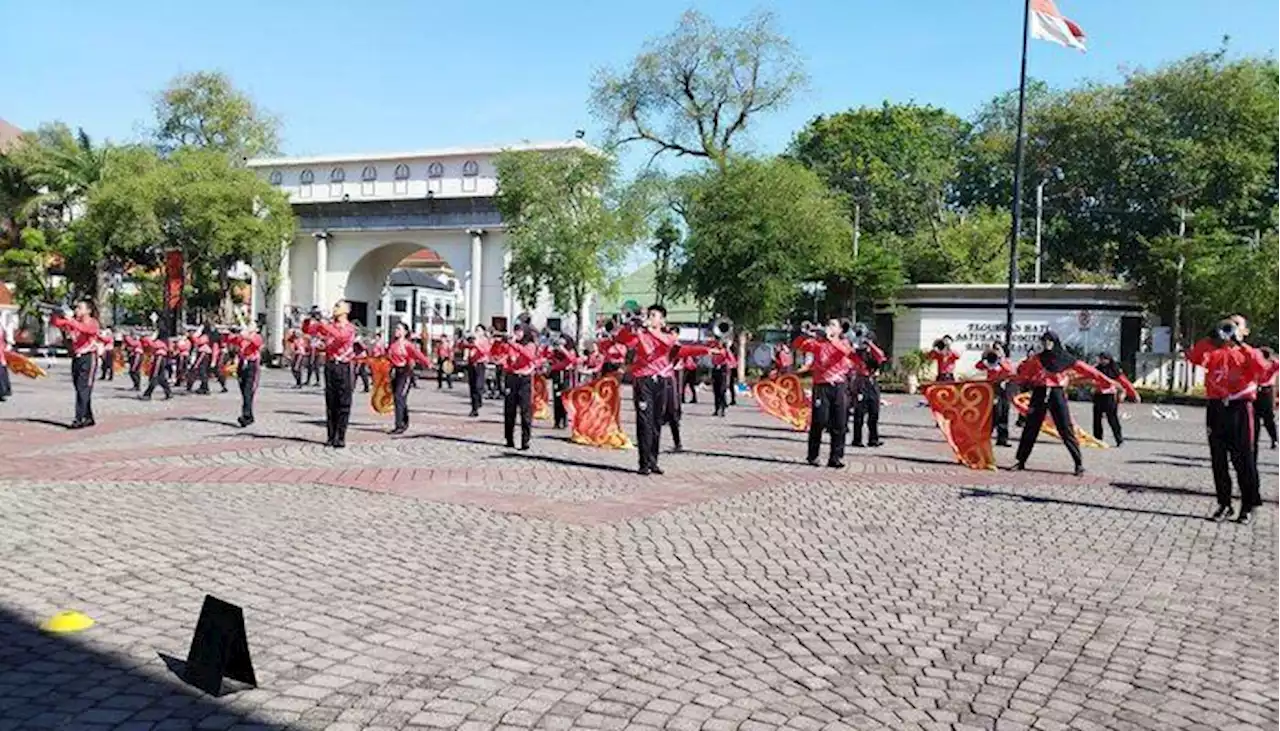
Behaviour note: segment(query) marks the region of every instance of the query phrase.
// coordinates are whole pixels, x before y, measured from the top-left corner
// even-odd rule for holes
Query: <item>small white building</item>
[[[392,304],[388,329],[398,322],[404,323],[411,333],[420,333],[425,326],[432,338],[446,334],[450,335],[465,324],[464,314],[460,307],[462,296],[457,280],[442,273],[433,273],[413,268],[393,269],[388,278],[389,297],[379,302],[376,322],[382,323],[382,301],[388,301]]]

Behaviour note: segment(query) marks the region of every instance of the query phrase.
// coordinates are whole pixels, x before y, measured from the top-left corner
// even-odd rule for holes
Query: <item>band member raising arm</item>
[[[813,379],[811,422],[808,439],[807,463],[814,466],[818,465],[823,430],[830,433],[830,451],[827,467],[842,469],[850,400],[848,377],[852,368],[852,346],[842,335],[842,327],[839,319],[831,318],[822,329],[801,335],[792,345],[794,351],[811,355],[810,371]]]
[[[76,304],[73,315],[69,318],[60,313],[53,315],[50,324],[64,331],[71,339],[70,349],[73,355],[71,371],[75,390],[75,418],[68,428],[75,429],[93,426],[95,422],[92,410],[92,392],[95,379],[99,354],[99,325],[92,312],[92,304],[87,301],[81,301]]]
[[[960,356],[952,350],[952,337],[948,335],[934,342],[933,347],[927,354],[927,358],[935,362],[937,371],[936,380],[940,382],[950,382],[955,380],[955,367]]]
[[[241,416],[237,420],[241,427],[246,427],[254,423],[253,407],[259,381],[261,352],[263,341],[253,324],[249,324],[240,332],[225,336],[228,345],[238,352],[237,377],[242,400]]]
[[[484,325],[477,324],[474,328],[472,334],[458,347],[466,353],[469,395],[471,408],[469,417],[477,417],[483,402],[486,372],[490,359],[490,352],[492,348],[492,342]]]
[[[993,412],[993,425],[997,439],[997,446],[1010,447],[1008,426],[1009,408],[1008,382],[1016,375],[1012,364],[1005,356],[1003,344],[996,342],[985,352],[975,367],[985,374],[986,381],[992,383],[994,391]]]
[[[532,415],[532,376],[543,364],[541,350],[532,327],[526,324],[514,326],[512,338],[494,343],[491,354],[495,360],[502,363],[506,386],[504,397],[504,434],[507,448],[515,448],[514,435],[515,420],[518,410],[521,424],[521,437],[520,450],[530,449]]]
[[[344,301],[340,301],[334,306],[332,323],[310,318],[304,322],[304,333],[320,341],[324,349],[326,420],[328,431],[326,446],[345,448],[345,438],[350,416],[354,379],[353,361],[356,332],[354,325],[349,322],[349,305]]]
[[[666,308],[656,304],[650,307],[642,325],[638,317],[626,326],[615,328],[613,343],[635,351],[635,357],[631,369],[637,426],[637,443],[639,454],[639,474],[664,474],[658,463],[661,427],[666,421],[667,391],[674,368],[670,357],[679,336],[665,329]],[[606,369],[609,356],[606,349]]]
[[[395,425],[389,434],[396,435],[404,433],[409,425],[408,393],[410,386],[410,375],[415,364],[420,364],[424,367],[430,367],[430,361],[420,348],[409,339],[407,325],[403,322],[397,322],[394,328],[393,339],[385,352],[391,367],[391,381],[395,410]]]
[[[1117,447],[1121,446],[1124,440],[1118,413],[1118,392],[1122,389],[1125,396],[1132,402],[1140,402],[1140,398],[1135,388],[1109,353],[1103,352],[1098,356],[1097,369],[1104,375],[1113,380],[1113,385],[1095,390],[1093,397],[1093,436],[1100,441],[1104,438],[1103,422],[1105,418],[1112,431]]]

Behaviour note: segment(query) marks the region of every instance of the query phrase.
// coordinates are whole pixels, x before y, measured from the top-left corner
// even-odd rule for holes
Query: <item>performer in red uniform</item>
[[[827,467],[842,468],[850,400],[848,377],[852,368],[852,345],[844,338],[841,323],[835,318],[828,320],[823,329],[800,335],[793,344],[793,351],[810,354],[812,358],[810,366],[813,382],[811,422],[808,439],[807,463],[814,466],[818,465],[823,430],[830,433],[830,451]]]
[[[409,423],[408,393],[410,381],[410,375],[415,364],[420,364],[424,367],[430,367],[430,361],[417,345],[410,340],[407,325],[401,321],[396,323],[393,332],[393,338],[385,352],[391,366],[391,383],[395,407],[395,424],[390,434],[395,435],[402,434],[408,429]]]
[[[327,362],[326,342],[323,338],[312,337],[309,346],[309,354],[306,365],[307,371],[304,385],[310,385],[314,376],[315,384],[319,386],[324,386],[322,373],[327,373],[324,366]]]
[[[552,393],[554,417],[554,428],[559,429],[566,428],[568,423],[567,411],[563,402],[563,394],[576,385],[574,375],[580,359],[576,351],[576,345],[572,337],[561,333],[558,343],[546,349],[545,356],[550,365],[550,376],[552,384]]]
[[[238,352],[237,375],[242,401],[241,415],[237,420],[241,427],[247,427],[255,422],[253,409],[260,376],[260,360],[263,341],[254,324],[249,324],[239,332],[226,336],[228,344]]]
[[[9,350],[9,346],[8,339],[3,327],[0,327],[0,402],[7,400],[12,394],[10,379],[7,363],[7,354]]]
[[[614,337],[611,347],[621,346],[636,351],[631,368],[637,427],[637,444],[639,451],[639,471],[641,475],[664,474],[658,463],[661,427],[666,422],[667,392],[674,366],[671,360],[672,349],[679,337],[665,329],[666,308],[655,304],[649,308],[643,326],[638,319],[624,326],[615,328]],[[610,356],[606,350],[606,367]]]
[[[773,356],[773,375],[789,374],[792,370],[794,361],[792,351],[788,344],[784,342],[775,346]]]
[[[75,405],[75,418],[68,428],[75,429],[93,426],[95,422],[92,410],[92,392],[96,376],[100,342],[98,338],[99,324],[93,314],[93,304],[86,300],[77,303],[72,317],[68,318],[61,314],[55,314],[51,319],[51,324],[60,329],[71,339],[70,348],[73,358],[71,371],[76,394]]]
[[[130,333],[123,336],[123,344],[128,354],[128,371],[132,384],[132,391],[141,391],[141,367],[144,350],[141,338]]]
[[[673,442],[673,452],[683,452],[681,431],[682,409],[681,392],[683,388],[680,382],[681,378],[680,369],[673,367],[667,388],[667,402],[665,412],[665,420],[670,429]],[[714,356],[716,349],[707,345],[682,345],[678,343],[673,348],[670,358],[673,364],[691,361],[697,363],[697,358],[708,355]],[[678,335],[678,329],[672,328],[670,332]]]
[[[698,374],[698,358],[694,357],[686,357],[679,361],[682,370],[680,388],[680,402],[684,403],[684,391],[687,389],[690,395],[690,403],[697,404]]]
[[[532,376],[543,363],[535,332],[528,323],[515,325],[511,339],[499,341],[493,345],[491,354],[494,359],[502,362],[506,381],[506,391],[504,399],[504,434],[507,447],[515,449],[514,430],[517,410],[521,421],[521,437],[520,450],[530,449],[532,414]]]
[[[226,375],[223,368],[225,358],[224,333],[216,328],[209,328],[209,334],[211,350],[210,359],[210,368],[214,377],[218,383],[222,393],[228,392],[226,381]],[[204,388],[207,390],[207,380]]]
[[[114,359],[115,337],[110,328],[101,328],[99,335],[99,340],[101,343],[101,372],[103,375],[103,380],[110,381],[114,381]]]
[[[1188,362],[1206,369],[1205,386],[1206,396],[1209,400],[1206,416],[1208,440],[1218,505],[1212,519],[1216,521],[1226,521],[1232,516],[1231,497],[1232,488],[1229,464],[1234,467],[1240,485],[1241,505],[1238,522],[1245,524],[1252,522],[1255,508],[1261,505],[1254,439],[1254,407],[1260,384],[1264,382],[1271,368],[1260,352],[1243,343],[1248,332],[1242,318],[1237,321],[1227,319],[1220,322],[1212,335],[1197,342],[1187,353]]]
[[[493,344],[484,325],[477,324],[474,328],[472,334],[459,347],[466,354],[467,362],[467,373],[471,410],[468,416],[477,417],[483,402],[485,379],[486,372],[490,359],[490,354]]]
[[[738,366],[739,362],[732,343],[726,343],[724,347],[726,358],[728,394],[728,405],[733,406],[737,406],[738,377]]]
[[[851,445],[857,447],[863,447],[862,437],[864,421],[867,427],[868,447],[878,447],[883,445],[878,429],[881,395],[878,383],[878,371],[887,359],[884,353],[877,345],[871,332],[862,331],[857,334],[852,355],[852,384],[851,399],[853,403],[853,429]]]
[[[438,390],[443,389],[446,383],[451,391],[453,383],[454,342],[448,335],[444,335],[435,341],[434,350]]]
[[[713,416],[722,417],[726,415],[728,403],[729,375],[731,354],[727,348],[720,347],[711,358],[711,368],[713,399]]]
[[[598,345],[604,359],[602,373],[606,374],[620,371],[625,366],[628,350],[627,346],[618,341],[617,336],[620,327],[611,321],[606,326],[606,337],[598,341]]]
[[[1091,366],[1076,359],[1062,347],[1059,337],[1052,331],[1047,330],[1041,337],[1042,350],[1020,363],[1015,376],[1018,380],[1033,387],[1030,406],[1017,451],[1014,469],[1022,470],[1035,445],[1046,411],[1052,416],[1056,428],[1074,462],[1074,475],[1084,475],[1084,466],[1064,390],[1073,376],[1091,379],[1100,388],[1107,388],[1117,384]]]
[[[1140,398],[1133,385],[1109,353],[1103,352],[1098,356],[1097,369],[1104,375],[1111,379],[1115,385],[1095,390],[1093,396],[1093,436],[1101,441],[1104,437],[1103,422],[1105,418],[1111,429],[1117,448],[1124,442],[1120,420],[1118,414],[1118,392],[1122,389],[1125,396],[1132,402],[1140,402]]]
[[[343,449],[350,415],[354,382],[354,344],[356,337],[355,327],[349,321],[349,305],[344,301],[340,301],[334,306],[332,323],[316,319],[305,320],[303,327],[304,333],[322,342],[325,354],[325,379],[326,422],[328,430],[327,446]]]
[[[1256,456],[1259,434],[1264,427],[1268,433],[1271,441],[1270,448],[1274,451],[1277,447],[1277,427],[1275,415],[1277,392],[1276,386],[1277,376],[1280,371],[1280,363],[1271,349],[1267,347],[1257,349],[1267,365],[1267,369],[1264,373],[1259,383],[1259,390],[1255,405],[1254,445]]]
[[[1008,392],[1009,381],[1014,377],[1015,373],[1012,363],[1005,357],[1005,352],[1002,343],[995,342],[985,351],[975,368],[984,373],[987,381],[992,383],[994,391],[993,412],[993,427],[997,436],[996,446],[1010,447],[1008,423],[1010,400]]]
[[[291,353],[291,372],[295,379],[295,389],[300,389],[304,386],[303,373],[307,370],[309,358],[309,346],[310,338],[297,329],[290,330],[289,342]]]
[[[584,382],[592,380],[601,375],[602,370],[604,363],[603,355],[594,342],[587,344],[584,355],[579,364],[578,369],[580,380]]]
[[[192,340],[185,334],[177,337],[175,344],[170,350],[170,354],[175,362],[175,384],[181,386],[184,382],[188,383],[188,391],[190,387],[189,375],[191,371],[190,361],[192,348]]]
[[[955,366],[960,356],[952,350],[952,338],[948,335],[934,342],[933,349],[928,352],[926,357],[935,362],[937,370],[936,381],[950,382],[955,380]]]
[[[146,390],[139,398],[148,401],[152,399],[152,394],[158,384],[164,392],[166,401],[172,397],[171,389],[168,377],[170,366],[169,361],[170,351],[168,343],[162,338],[153,336],[149,337],[145,336],[140,339],[140,343],[145,352],[149,352],[151,356],[150,369],[148,375],[148,384]]]

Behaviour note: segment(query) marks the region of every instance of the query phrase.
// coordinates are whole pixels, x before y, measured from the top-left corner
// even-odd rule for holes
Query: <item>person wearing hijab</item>
[[[1046,413],[1052,417],[1055,426],[1074,463],[1074,473],[1077,477],[1085,473],[1080,449],[1069,410],[1065,390],[1073,377],[1091,379],[1100,389],[1120,387],[1115,382],[1088,364],[1080,361],[1065,350],[1058,335],[1047,329],[1041,337],[1041,350],[1020,363],[1014,379],[1031,386],[1032,390],[1029,410],[1016,454],[1015,470],[1022,470],[1034,447]]]
[[[1104,418],[1110,426],[1117,448],[1124,442],[1118,411],[1119,391],[1123,390],[1124,396],[1133,402],[1140,402],[1140,398],[1135,388],[1109,353],[1105,352],[1098,355],[1097,370],[1112,380],[1115,385],[1105,388],[1095,389],[1093,397],[1093,436],[1101,441],[1104,437]]]

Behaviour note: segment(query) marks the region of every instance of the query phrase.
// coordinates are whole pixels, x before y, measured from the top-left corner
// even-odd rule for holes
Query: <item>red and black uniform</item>
[[[295,379],[295,388],[300,388],[304,385],[303,376],[305,370],[307,376],[307,384],[309,384],[311,375],[308,364],[310,359],[309,350],[309,337],[294,329],[290,335],[291,361],[291,371]]]
[[[0,401],[5,401],[12,393],[10,378],[7,365],[7,354],[9,350],[9,346],[6,333],[2,327],[0,327]]]
[[[353,324],[347,321],[330,323],[307,319],[303,326],[304,333],[321,343],[325,352],[324,381],[328,435],[327,445],[337,448],[345,448],[345,436],[350,416],[355,374],[354,369],[356,330]]]
[[[259,333],[234,333],[227,336],[228,345],[238,352],[237,375],[242,401],[242,413],[238,420],[241,426],[248,426],[254,422],[253,407],[260,376],[260,364],[263,341]]]
[[[791,372],[793,368],[794,360],[791,349],[786,343],[781,343],[774,348],[774,374],[786,374]]]
[[[640,474],[662,474],[658,461],[661,427],[666,420],[667,392],[674,369],[671,353],[678,340],[678,334],[646,328],[637,330],[622,328],[617,331],[609,347],[615,349],[620,346],[625,349],[634,349],[635,355],[631,368],[633,383],[633,396],[636,412]],[[611,350],[605,350],[607,370]]]
[[[194,352],[194,359],[187,371],[186,384],[186,391],[191,392],[196,381],[200,381],[200,388],[195,391],[199,394],[208,394],[208,370],[212,352],[212,348],[209,337],[206,333],[202,332],[191,338],[191,347]]]
[[[1117,447],[1121,446],[1124,440],[1118,412],[1119,394],[1121,390],[1130,401],[1135,401],[1139,398],[1136,390],[1115,360],[1108,359],[1104,362],[1100,362],[1097,367],[1100,372],[1112,380],[1112,384],[1095,389],[1093,396],[1093,436],[1101,441],[1104,437],[1104,418],[1109,425],[1113,434]]]
[[[593,380],[600,375],[603,367],[604,361],[603,355],[597,349],[587,355],[580,365],[578,370],[582,377],[588,380]]]
[[[164,390],[166,401],[172,397],[171,389],[168,377],[170,348],[164,339],[158,338],[142,337],[139,342],[145,353],[150,353],[151,357],[147,388],[140,398],[144,400],[150,400],[157,384]]]
[[[409,425],[408,393],[410,386],[410,377],[415,364],[420,364],[424,367],[430,367],[430,361],[420,348],[406,337],[393,340],[387,348],[385,353],[391,367],[391,382],[395,407],[395,426],[391,433],[396,434],[404,433]]]
[[[215,330],[210,335],[211,352],[210,359],[210,367],[215,378],[219,384],[222,393],[226,393],[228,390],[226,383],[226,375],[223,369],[225,352],[224,343],[225,334]]]
[[[984,373],[987,382],[992,383],[994,391],[993,414],[993,427],[997,437],[997,446],[1009,446],[1009,432],[1008,428],[1009,406],[1008,382],[1014,378],[1015,371],[1011,362],[993,351],[987,351],[981,360],[976,364],[976,368]]]
[[[598,341],[598,348],[603,357],[602,373],[610,373],[619,371],[625,366],[628,349],[627,345],[622,343],[616,336]]]
[[[568,421],[567,411],[563,402],[563,394],[574,387],[576,368],[581,359],[573,350],[563,344],[545,349],[545,356],[550,365],[549,369],[552,386],[552,394],[554,417],[554,428],[559,429],[567,427]]]
[[[876,375],[886,359],[884,352],[873,342],[868,340],[854,350],[851,356],[852,362],[852,384],[851,399],[853,403],[853,425],[851,445],[861,447],[864,422],[866,424],[868,437],[867,446],[877,447],[882,445],[878,429],[881,396]]]
[[[1254,445],[1256,455],[1259,436],[1264,427],[1270,437],[1272,450],[1277,448],[1277,426],[1275,412],[1277,394],[1276,387],[1277,374],[1280,373],[1280,360],[1267,359],[1267,369],[1260,380],[1258,394],[1255,405]]]
[[[443,337],[435,342],[434,349],[437,383],[438,389],[442,389],[447,382],[448,389],[452,389],[453,373],[454,345],[448,337]]]
[[[459,346],[466,353],[467,365],[467,374],[471,411],[469,416],[476,417],[483,402],[485,379],[487,369],[493,344],[487,337],[472,337]]]
[[[535,372],[543,363],[539,345],[536,341],[529,340],[521,342],[500,341],[492,346],[491,355],[494,359],[503,363],[506,386],[504,400],[504,436],[508,447],[515,447],[514,430],[517,411],[521,422],[521,441],[519,449],[524,450],[530,449],[532,417],[532,379]]]
[[[190,369],[189,364],[192,347],[192,341],[186,336],[182,336],[177,339],[174,347],[170,348],[170,356],[174,363],[174,375],[176,384],[179,385],[187,381]]]
[[[1242,502],[1240,516],[1242,521],[1261,503],[1254,439],[1254,408],[1260,385],[1264,381],[1271,367],[1258,351],[1244,344],[1207,338],[1196,343],[1187,354],[1188,362],[1206,369],[1205,385],[1207,404],[1207,432],[1219,512],[1215,517],[1230,516],[1232,486],[1229,465],[1234,466],[1239,483]]]
[[[1060,342],[1055,340],[1055,347],[1030,356],[1019,364],[1015,376],[1017,380],[1032,387],[1032,392],[1029,410],[1016,454],[1017,468],[1022,468],[1034,447],[1046,413],[1052,416],[1056,428],[1074,463],[1076,474],[1083,474],[1082,458],[1064,390],[1074,377],[1091,379],[1099,388],[1110,387],[1113,381],[1086,363],[1075,359],[1063,350]]]
[[[928,352],[926,357],[935,362],[937,370],[936,381],[950,382],[955,380],[955,368],[960,356],[949,348],[942,346],[938,346]]]
[[[815,466],[818,462],[823,430],[830,433],[830,452],[828,466],[837,468],[842,467],[850,401],[849,384],[849,375],[853,366],[851,343],[842,339],[800,337],[793,344],[793,350],[812,355],[810,370],[813,380],[811,423],[808,440],[807,461]]]
[[[732,367],[733,356],[727,347],[716,351],[711,357],[711,368],[713,399],[713,416],[725,417],[729,403],[727,398],[730,385],[730,371]]]
[[[680,386],[680,402],[684,403],[684,391],[687,389],[690,395],[690,403],[697,404],[697,396],[699,359],[695,357],[685,357],[680,362],[680,377],[681,381]]]
[[[673,368],[667,390],[666,421],[671,431],[673,442],[673,451],[678,452],[683,451],[680,424],[682,416],[682,395],[683,387],[681,383],[682,377],[681,369]],[[708,355],[712,352],[710,347],[705,345],[677,345],[672,348],[671,358],[672,362],[682,364],[692,362],[696,364],[697,358]],[[686,369],[683,374],[691,373]]]
[[[125,335],[123,339],[123,345],[128,351],[128,372],[132,382],[132,390],[139,391],[141,387],[141,367],[144,354],[144,347],[141,339],[131,335]]]
[[[115,347],[114,336],[109,328],[103,328],[99,334],[99,339],[101,343],[101,371],[103,375],[103,380],[110,381],[114,381],[114,357]]]
[[[357,378],[361,381],[363,393],[368,393],[370,389],[370,383],[372,375],[372,371],[367,361],[367,356],[370,350],[362,340],[358,339],[354,342],[355,364],[355,373]]]
[[[55,314],[51,319],[51,324],[65,332],[71,339],[70,349],[73,355],[71,371],[76,394],[75,403],[75,418],[70,425],[71,429],[94,425],[95,421],[93,416],[91,400],[99,356],[99,323],[92,317],[70,319]]]

